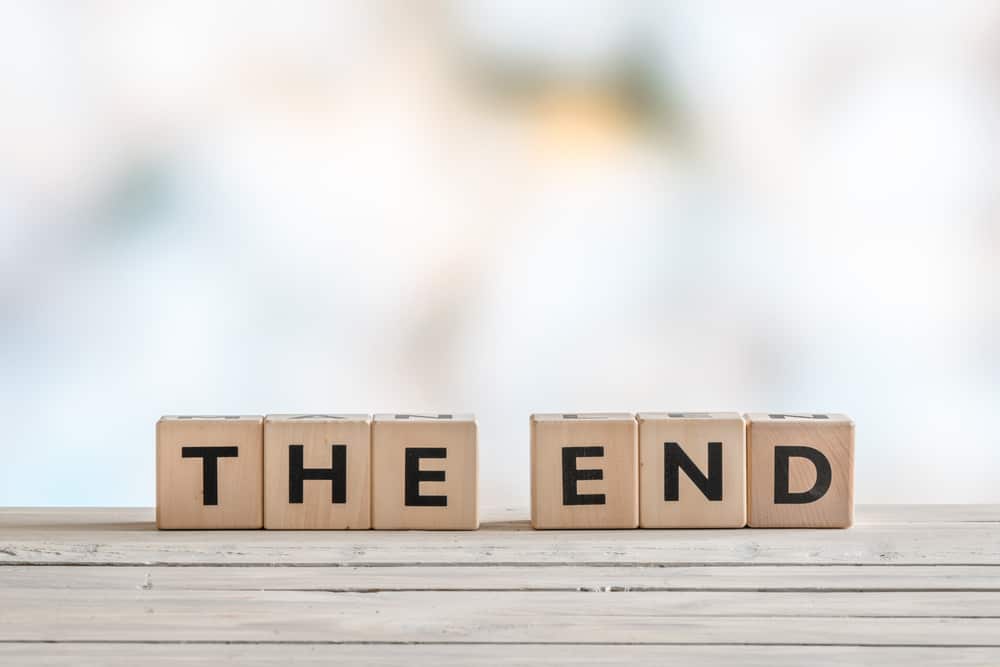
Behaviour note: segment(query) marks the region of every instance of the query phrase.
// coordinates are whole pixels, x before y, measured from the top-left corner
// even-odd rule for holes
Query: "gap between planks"
[[[589,645],[585,652],[567,651],[565,646],[522,644],[423,645],[409,644],[366,644],[356,645],[229,643],[180,644],[168,643],[135,644],[58,642],[46,644],[0,644],[0,660],[23,666],[99,664],[132,666],[138,663],[151,665],[198,664],[252,664],[256,665],[327,664],[332,663],[378,665],[385,667],[412,667],[417,664],[457,666],[509,664],[526,665],[580,664],[595,665],[620,664],[625,661],[634,666],[674,664],[742,665],[748,667],[840,667],[845,664],[922,665],[976,666],[1000,663],[1000,649],[978,647],[892,647],[820,646],[685,645],[626,645],[624,654],[622,645]]]
[[[849,564],[841,562],[746,562],[742,561],[722,562],[678,562],[580,561],[499,561],[490,563],[413,561],[409,562],[360,562],[352,561],[324,563],[320,562],[216,562],[130,561],[126,562],[104,561],[75,562],[69,561],[0,561],[0,567],[19,567],[116,568],[130,569],[145,568],[223,568],[236,569],[259,568],[273,569],[338,568],[384,569],[405,568],[560,568],[565,567],[642,569],[703,568],[761,568],[765,567],[798,568],[808,567],[893,568],[981,567],[988,568],[1000,567],[1000,563],[959,562],[925,563],[903,562],[863,563]]]
[[[0,639],[0,645],[55,645],[78,644],[82,645],[181,646],[189,645],[194,646],[425,646],[448,647],[477,646],[517,646],[556,647],[560,646],[629,647],[738,647],[745,646],[769,647],[836,648],[850,647],[888,649],[911,648],[954,649],[983,649],[1000,648],[1000,644],[918,644],[842,643],[838,642],[810,643],[756,641],[660,641],[640,642],[618,641],[482,641],[384,640],[146,640],[105,640],[101,639],[81,640],[40,640]]]

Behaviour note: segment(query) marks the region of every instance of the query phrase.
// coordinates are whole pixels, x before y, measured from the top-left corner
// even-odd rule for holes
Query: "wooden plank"
[[[559,645],[432,645],[244,644],[197,644],[67,643],[63,644],[0,644],[0,663],[26,666],[97,664],[128,667],[135,665],[216,664],[264,665],[311,664],[363,664],[378,667],[411,667],[416,664],[434,664],[442,667],[457,666],[510,664],[525,665],[599,665],[627,663],[632,666],[679,664],[741,665],[745,667],[840,667],[845,664],[912,665],[928,666],[945,665],[958,667],[1000,664],[1000,648],[888,647],[790,646],[588,645],[585,650],[571,650]]]
[[[0,568],[0,589],[169,590],[316,590],[354,592],[437,590],[442,591],[694,591],[703,590],[734,591],[843,591],[1000,591],[1000,572],[993,566],[928,566],[868,568],[853,566],[801,566],[638,568],[556,566],[543,568],[498,566],[466,567],[425,567],[335,568],[313,567],[287,568],[261,567],[137,567],[11,566]]]
[[[667,566],[707,564],[903,564],[1000,565],[1000,531],[981,523],[940,524],[929,530],[926,526],[902,524],[859,526],[846,530],[700,530],[573,531],[483,530],[472,532],[287,531],[153,531],[146,522],[125,530],[94,522],[67,529],[40,532],[26,528],[0,528],[0,564],[198,564],[289,566],[309,565],[502,564],[563,564],[628,566],[658,564]]]
[[[33,589],[4,590],[4,604],[0,609],[0,640],[65,641],[257,641],[261,640],[365,642],[548,642],[711,643],[861,645],[1000,646],[1000,593],[660,593],[470,592],[432,592],[355,594],[306,591],[96,591]]]
[[[402,533],[243,531],[163,532],[152,531],[150,510],[73,510],[64,512],[50,510],[0,510],[0,565],[25,563],[122,564],[144,565],[153,563],[291,566],[308,564],[325,565],[433,563],[481,564],[486,563],[633,565],[651,564],[674,565],[710,563],[873,564],[1000,564],[1000,531],[988,530],[983,522],[938,524],[933,531],[912,524],[863,525],[864,512],[859,511],[859,525],[847,531],[785,531],[739,530],[686,531],[582,531],[534,532],[523,522],[493,523],[476,533],[406,532]]]

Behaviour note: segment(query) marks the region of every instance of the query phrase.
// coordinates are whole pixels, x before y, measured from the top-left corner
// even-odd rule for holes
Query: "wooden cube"
[[[354,414],[302,414],[298,415],[269,415],[264,422],[264,528],[269,529],[369,529],[370,524],[370,416]]]
[[[788,527],[813,528],[847,528],[853,523],[854,424],[848,416],[837,414],[771,414],[747,414],[747,433],[749,466],[748,523],[753,528]]]
[[[473,415],[429,414],[383,414],[375,416],[372,425],[372,527],[376,529],[410,529],[475,530],[479,526],[478,503],[478,473],[477,426]]]
[[[642,413],[638,414],[639,450],[640,528],[743,528],[746,524],[746,445],[744,420],[738,412],[695,413],[669,412],[665,413]]]
[[[589,414],[536,414],[531,417],[532,526],[537,529],[573,529],[636,528],[638,524],[638,467],[637,428],[634,415],[626,413],[593,413]]]
[[[164,416],[156,424],[157,483],[157,526],[161,529],[260,529],[263,524],[262,501],[263,491],[262,416]]]

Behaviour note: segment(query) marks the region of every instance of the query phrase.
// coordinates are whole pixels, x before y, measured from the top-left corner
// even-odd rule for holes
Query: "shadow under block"
[[[854,449],[854,424],[848,416],[837,414],[748,414],[747,431],[749,467],[748,524],[755,528],[847,528],[853,523]]]
[[[157,527],[161,529],[260,529],[263,524],[262,501],[263,493],[262,416],[164,416],[156,425],[157,489]]]
[[[264,422],[264,528],[269,529],[370,529],[370,419],[368,415],[322,415],[268,415]]]
[[[591,529],[636,528],[639,521],[637,424],[633,415],[626,413],[593,413],[589,414],[539,414],[531,416],[531,477],[532,493],[531,524],[535,529]]]
[[[479,527],[477,429],[474,417],[470,415],[425,415],[392,414],[375,416],[372,425],[372,527],[376,529],[475,530]]]
[[[642,413],[638,414],[639,452],[640,528],[743,528],[746,524],[746,446],[745,425],[742,415],[734,412],[712,413]]]

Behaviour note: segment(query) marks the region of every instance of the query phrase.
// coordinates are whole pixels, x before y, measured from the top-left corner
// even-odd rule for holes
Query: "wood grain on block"
[[[638,414],[640,477],[640,528],[740,528],[746,525],[746,457],[745,424],[741,414],[732,412],[693,413],[672,412],[668,413],[642,413]]]
[[[844,528],[852,525],[854,510],[853,496],[854,476],[854,422],[843,414],[811,413],[783,414],[769,413],[747,414],[747,435],[749,467],[748,524],[756,528]]]
[[[536,529],[632,528],[638,527],[638,453],[636,420],[631,413],[592,413],[588,414],[537,414],[531,416],[531,475],[532,495],[531,524]]]
[[[370,415],[320,415],[269,415],[264,421],[264,527],[269,529],[370,529]]]
[[[157,421],[156,432],[157,487],[156,525],[162,529],[260,529],[263,524],[263,503],[262,416],[166,416]]]
[[[379,529],[474,530],[479,527],[477,425],[473,415],[433,414],[386,414],[375,416],[372,425],[372,528]]]

